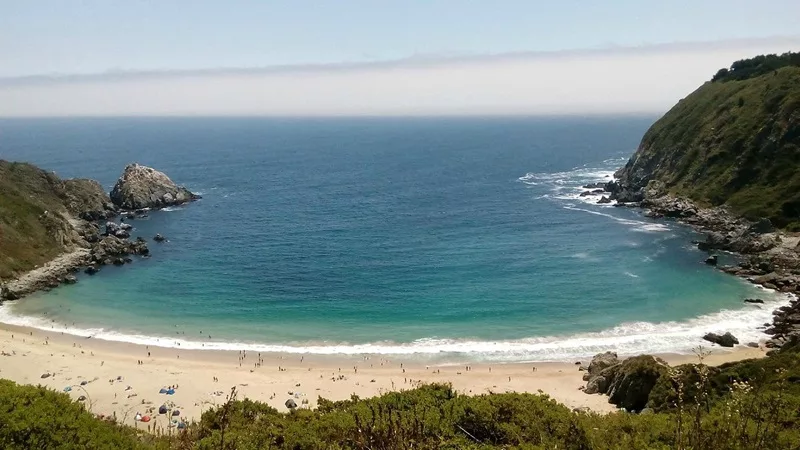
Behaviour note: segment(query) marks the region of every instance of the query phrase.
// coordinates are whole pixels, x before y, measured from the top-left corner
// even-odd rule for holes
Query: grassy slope
[[[737,213],[751,218],[768,217],[779,226],[800,229],[800,67],[785,67],[768,74],[740,81],[708,82],[677,104],[651,127],[645,135],[637,152],[618,175],[624,180],[636,184],[653,180],[661,181],[670,192],[688,197],[707,205],[727,204]]]
[[[96,181],[79,179],[73,180],[62,180],[54,174],[27,163],[16,163],[0,160],[0,279],[5,279],[48,261],[64,251],[66,247],[75,242],[75,236],[69,223],[69,218],[90,210],[102,210],[104,203],[111,202]]]

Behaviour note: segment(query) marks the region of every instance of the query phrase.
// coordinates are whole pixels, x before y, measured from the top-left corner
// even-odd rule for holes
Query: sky
[[[634,113],[664,111],[732,61],[761,53],[800,50],[800,5],[799,1],[683,0],[609,0],[602,2],[512,0],[474,1],[437,0],[413,1],[341,0],[337,1],[173,0],[0,0],[0,116],[141,115],[370,115]]]

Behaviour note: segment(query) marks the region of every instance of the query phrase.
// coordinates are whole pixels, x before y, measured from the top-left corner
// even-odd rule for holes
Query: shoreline
[[[202,411],[224,402],[232,387],[237,387],[238,397],[265,402],[279,411],[288,411],[283,402],[292,397],[301,407],[315,408],[318,396],[331,400],[344,400],[354,395],[369,397],[392,391],[412,389],[420,383],[451,383],[459,393],[471,395],[508,392],[544,393],[568,407],[605,413],[617,410],[604,395],[590,395],[583,392],[583,373],[575,362],[515,363],[469,363],[465,365],[435,365],[404,358],[388,358],[379,356],[311,355],[166,348],[100,340],[10,325],[0,324],[0,357],[7,361],[0,370],[0,377],[22,384],[39,384],[61,392],[69,385],[69,395],[76,401],[81,395],[93,413],[116,417],[119,421],[152,431],[167,432],[169,423],[168,417],[156,413],[162,404],[181,411],[180,416],[186,421],[199,420]],[[730,350],[712,349],[703,361],[710,365],[766,356],[765,348],[736,347]],[[696,355],[658,355],[673,365],[699,361]],[[148,414],[155,408],[154,420],[149,425],[132,420],[137,413]],[[160,389],[176,385],[175,395],[158,394]],[[587,366],[590,358],[584,358],[581,362]]]

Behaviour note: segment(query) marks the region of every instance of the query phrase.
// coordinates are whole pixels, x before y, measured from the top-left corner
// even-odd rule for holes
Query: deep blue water
[[[121,268],[107,267],[97,276],[2,307],[3,321],[61,327],[115,339],[194,347],[357,353],[362,352],[441,354],[454,357],[505,359],[561,359],[615,347],[622,352],[685,351],[698,344],[703,332],[721,328],[749,336],[770,312],[742,306],[742,298],[765,293],[701,264],[704,254],[691,247],[692,232],[674,223],[650,221],[635,210],[605,206],[577,197],[583,183],[605,180],[633,151],[654,117],[619,118],[394,118],[372,119],[150,118],[0,120],[0,158],[29,161],[66,177],[93,177],[110,189],[126,164],[134,161],[155,167],[205,197],[200,201],[134,221],[136,235],[165,234],[170,242],[150,245],[154,256]]]

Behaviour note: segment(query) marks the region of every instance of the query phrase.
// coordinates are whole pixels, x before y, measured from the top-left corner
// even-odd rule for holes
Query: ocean
[[[624,164],[655,117],[465,118],[138,118],[0,119],[0,158],[29,161],[64,177],[94,177],[110,190],[126,164],[136,162],[155,167],[203,197],[199,202],[153,212],[145,219],[132,221],[134,232],[149,239],[152,256],[122,267],[104,267],[97,276],[81,275],[78,283],[3,304],[0,313],[2,322],[145,344],[205,349],[244,349],[303,353],[400,355],[442,362],[469,360],[514,361],[569,360],[612,349],[622,354],[692,352],[708,331],[731,331],[744,342],[764,337],[755,328],[770,318],[773,307],[787,300],[702,264],[706,256],[690,243],[699,236],[683,225],[645,218],[639,210],[596,204],[597,197],[580,197],[584,184],[607,180]],[[748,296],[767,300],[764,306],[742,304]],[[150,240],[158,232],[170,240],[160,245]]]

